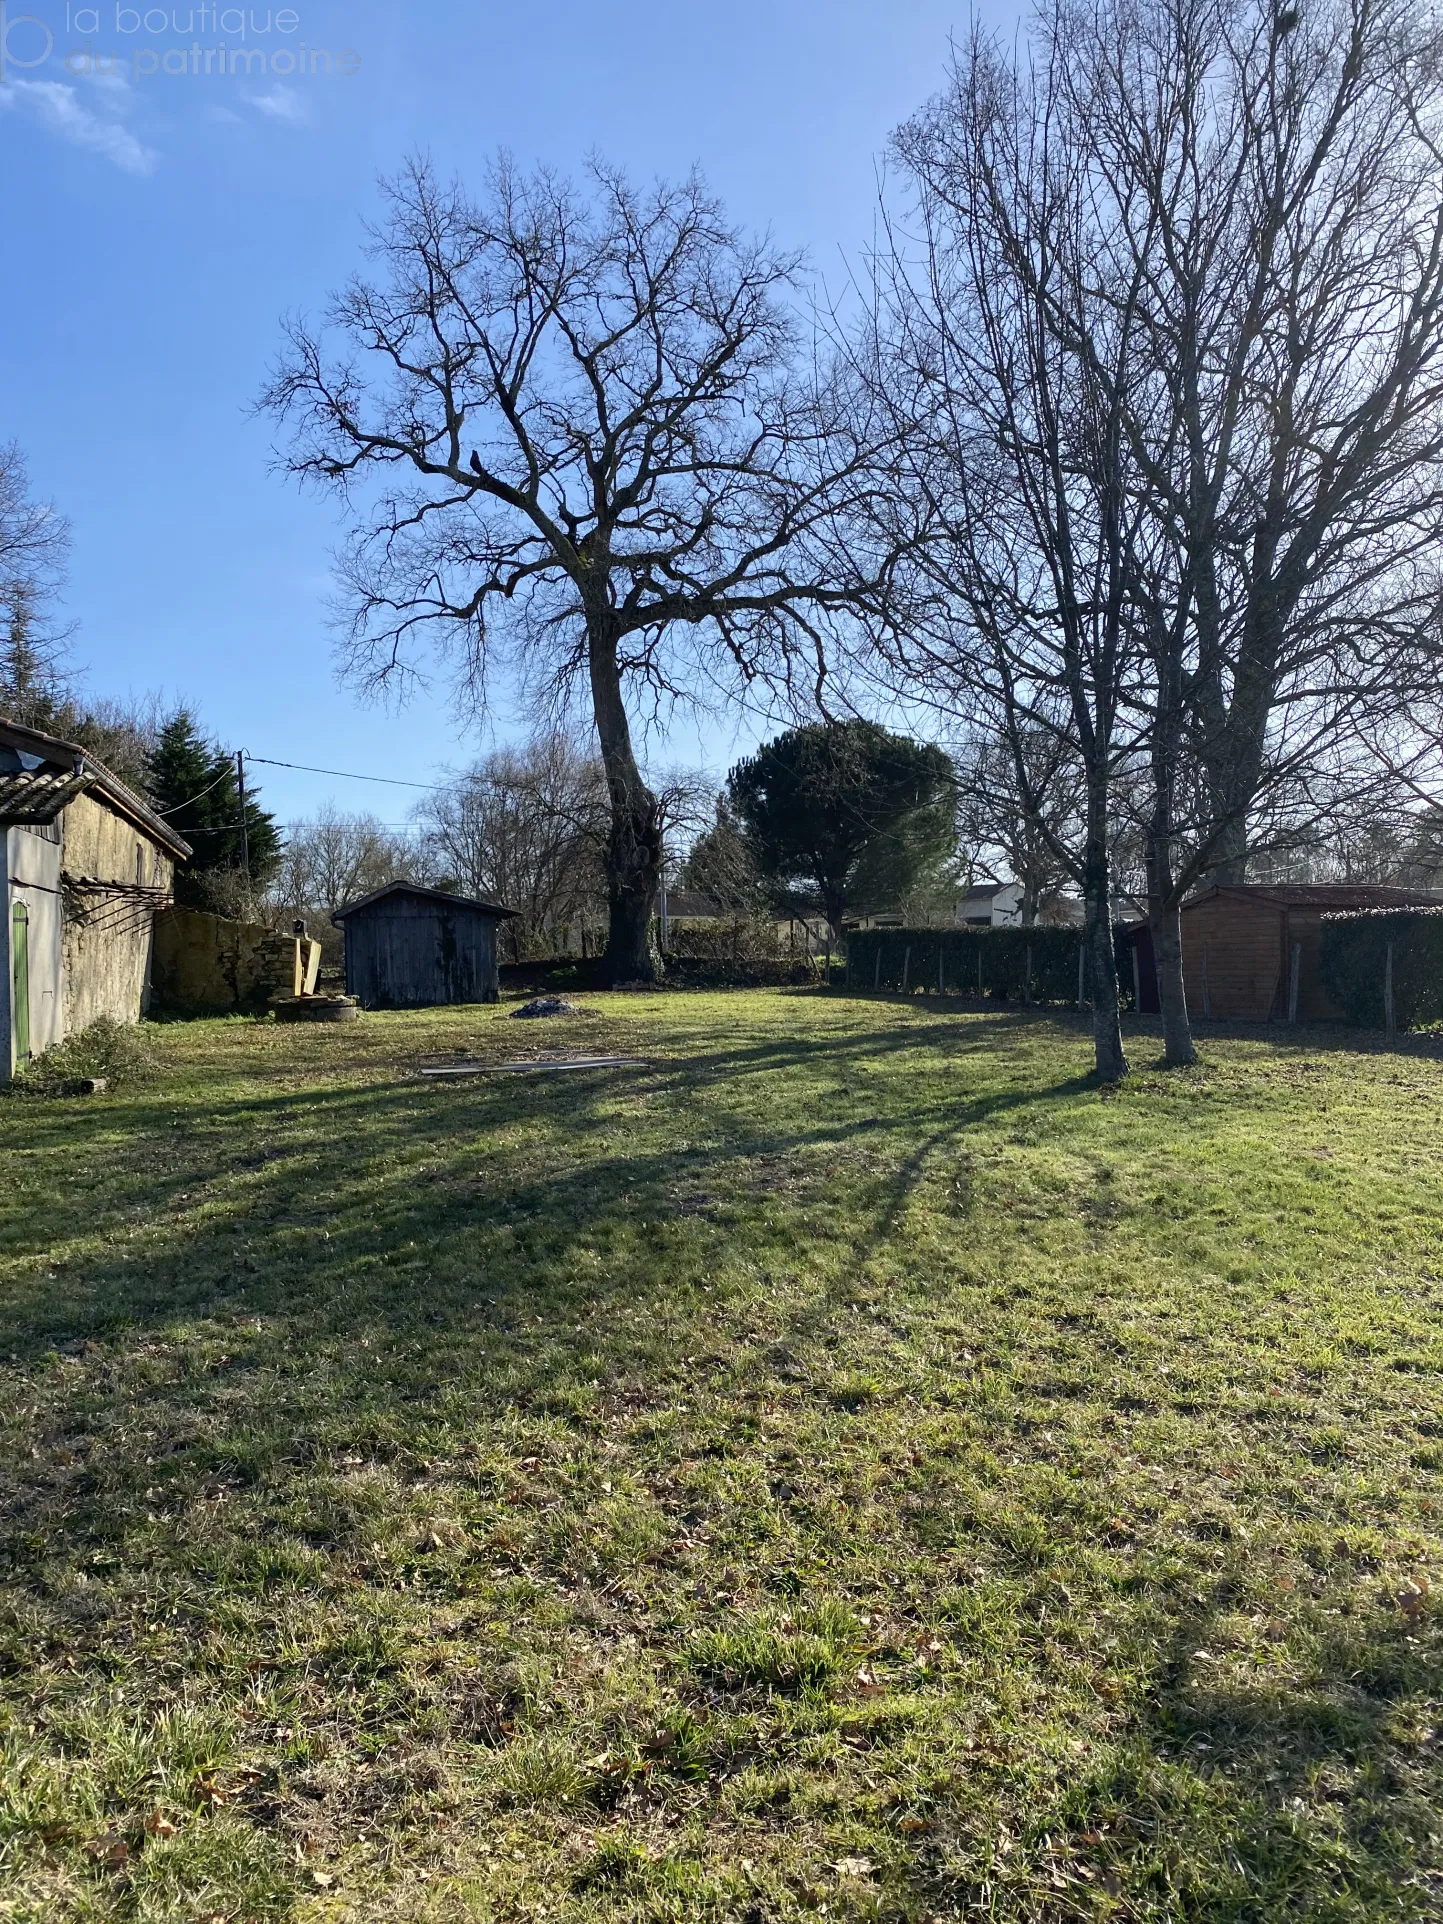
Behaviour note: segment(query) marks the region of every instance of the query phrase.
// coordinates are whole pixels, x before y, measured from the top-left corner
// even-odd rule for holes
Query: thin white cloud
[[[135,94],[131,83],[122,72],[105,70],[87,73],[83,77],[84,83],[98,94],[112,101],[120,112],[128,112],[134,103]]]
[[[153,171],[159,156],[116,121],[96,113],[80,100],[77,89],[61,82],[11,79],[0,90],[0,107],[27,114],[32,120],[68,143],[96,152],[123,171],[142,176]]]
[[[277,86],[267,93],[250,97],[250,104],[263,114],[280,122],[291,125],[304,124],[308,118],[306,104],[296,89]]]

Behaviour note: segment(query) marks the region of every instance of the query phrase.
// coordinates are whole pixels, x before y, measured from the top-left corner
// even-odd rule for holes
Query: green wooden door
[[[12,911],[12,934],[13,1032],[17,1067],[30,1060],[30,1004],[28,944],[29,912],[25,904],[16,902]]]

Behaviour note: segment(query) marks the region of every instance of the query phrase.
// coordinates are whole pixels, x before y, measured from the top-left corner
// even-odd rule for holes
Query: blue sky
[[[75,653],[94,691],[124,696],[154,689],[195,702],[211,732],[254,755],[431,780],[477,751],[436,697],[393,714],[365,705],[335,680],[326,611],[335,511],[269,471],[270,430],[248,413],[289,311],[313,311],[356,263],[376,176],[420,148],[445,172],[477,175],[497,146],[571,170],[595,147],[643,177],[700,164],[736,219],[808,249],[814,266],[833,278],[870,233],[876,158],[891,127],[939,85],[950,33],[967,25],[957,0],[629,0],[607,7],[554,0],[503,6],[484,0],[302,0],[294,7],[80,7],[61,0],[0,0],[6,58],[0,83],[0,163],[7,186],[0,336],[0,440],[20,441],[38,489],[72,519],[75,541],[68,611],[80,624]],[[326,799],[401,821],[405,792],[264,770],[264,800],[285,819],[301,818]],[[750,729],[724,722],[650,748],[654,759],[726,765]],[[223,44],[266,55],[247,77],[205,71],[205,51]],[[286,57],[304,44],[352,71],[294,79]],[[522,732],[525,720],[502,707],[493,720],[498,738]]]

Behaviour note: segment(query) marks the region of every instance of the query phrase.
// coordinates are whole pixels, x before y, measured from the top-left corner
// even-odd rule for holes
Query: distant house
[[[497,927],[518,912],[498,905],[398,879],[339,909],[332,919],[344,932],[346,989],[367,1009],[404,1008],[497,1001],[499,990]]]
[[[154,917],[170,903],[174,866],[188,857],[191,849],[140,797],[82,748],[0,718],[0,1044],[0,1079],[101,1016],[134,1023],[149,1005]]]
[[[729,912],[720,901],[699,891],[664,888],[660,891],[658,904],[659,912],[668,921],[718,921],[731,919]]]
[[[1022,924],[1023,886],[1016,882],[998,884],[982,884],[969,888],[954,906],[954,918],[957,924],[967,926],[1018,926]]]
[[[1342,1014],[1323,990],[1319,969],[1323,917],[1327,914],[1370,909],[1437,905],[1439,891],[1366,884],[1220,884],[1207,888],[1184,904],[1181,912],[1184,982],[1190,1016],[1240,1022],[1338,1020]],[[1159,999],[1150,930],[1143,922],[1130,932],[1138,1007],[1144,1013],[1158,1013]]]

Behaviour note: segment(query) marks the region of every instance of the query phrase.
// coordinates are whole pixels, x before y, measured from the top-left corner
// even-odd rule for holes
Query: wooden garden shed
[[[500,921],[514,917],[516,910],[398,879],[337,910],[332,920],[344,933],[346,989],[366,1008],[403,1008],[496,1001],[499,992],[497,931]]]
[[[1190,1016],[1220,1020],[1288,1022],[1341,1019],[1341,1012],[1323,990],[1319,968],[1323,916],[1351,911],[1438,905],[1439,891],[1367,884],[1216,884],[1184,903],[1181,913],[1184,978]],[[1132,933],[1140,1010],[1145,1014],[1159,1011],[1149,930],[1144,923]]]

